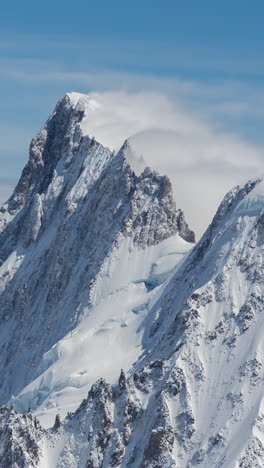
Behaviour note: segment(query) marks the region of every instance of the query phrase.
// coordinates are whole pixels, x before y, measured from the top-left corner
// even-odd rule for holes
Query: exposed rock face
[[[188,242],[194,243],[195,241],[195,236],[194,232],[190,230],[187,223],[186,222],[183,211],[181,210],[177,210],[177,226],[182,238]]]
[[[37,419],[33,417],[31,413],[19,415],[16,412],[5,407],[0,407],[0,437],[1,441],[0,456],[0,463],[2,468],[34,468],[39,466],[41,453],[42,453],[40,445],[44,432]]]

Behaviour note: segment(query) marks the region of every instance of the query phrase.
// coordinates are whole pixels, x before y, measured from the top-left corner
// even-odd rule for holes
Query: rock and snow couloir
[[[1,211],[1,317],[0,342],[2,354],[1,367],[1,403],[12,404],[17,410],[3,406],[0,415],[0,460],[3,467],[95,468],[115,466],[136,468],[181,467],[204,467],[243,468],[264,466],[264,412],[263,399],[264,365],[263,335],[264,275],[264,182],[257,180],[232,190],[227,194],[202,239],[185,255],[194,240],[181,212],[175,209],[169,180],[147,169],[137,177],[125,158],[127,142],[116,156],[85,134],[82,122],[93,103],[86,96],[65,96],[45,126],[32,143],[29,162],[13,195]],[[63,418],[68,411],[66,419],[47,430],[58,412]]]

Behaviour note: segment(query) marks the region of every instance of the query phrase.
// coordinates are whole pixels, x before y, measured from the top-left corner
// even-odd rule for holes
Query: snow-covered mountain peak
[[[73,92],[67,92],[65,96],[67,96],[68,97],[71,104],[75,107],[77,106],[80,100],[87,99],[89,100],[90,98],[91,97],[87,94],[77,92]]]
[[[144,170],[147,166],[147,164],[142,154],[138,155],[134,150],[131,144],[130,139],[129,139],[127,140],[126,140],[121,148],[127,161],[133,169],[137,176],[140,176]]]
[[[88,94],[83,94],[75,92],[68,92],[70,93],[66,93],[66,97],[69,98],[70,103],[72,107],[76,109],[84,112],[84,116],[90,112],[90,111],[94,111],[101,108],[101,104],[93,97]]]
[[[32,141],[29,160],[14,194],[0,212],[0,335],[1,359],[0,400],[27,414],[17,414],[13,408],[2,407],[0,411],[0,464],[4,467],[26,466],[30,468],[100,468],[117,467],[146,468],[169,467],[234,468],[263,467],[264,445],[263,386],[264,380],[263,310],[264,298],[264,185],[259,179],[233,189],[226,195],[209,227],[199,242],[193,246],[194,234],[188,227],[182,211],[176,208],[169,179],[148,168],[135,173],[130,163],[130,147],[127,141],[116,155],[82,130],[83,121],[91,130],[92,116],[96,111],[87,96],[67,95],[59,103],[45,126]]]
[[[254,187],[240,203],[237,209],[237,214],[241,214],[243,213],[249,216],[255,216],[263,211],[264,203],[264,183],[263,179],[257,179],[252,182],[248,182],[248,185],[254,184]]]
[[[249,180],[243,187],[237,186],[235,187],[228,192],[224,198],[216,214],[215,218],[221,217],[230,211],[234,211],[238,208],[242,211],[241,207],[244,206],[244,211],[246,211],[246,207],[251,205],[256,204],[257,199],[262,196],[263,188],[263,184],[262,179],[258,178],[254,180]]]
[[[87,109],[84,97],[66,95],[57,105],[50,118],[31,143],[29,159],[14,193],[0,212],[0,294],[0,337],[3,358],[0,365],[6,377],[0,381],[0,399],[5,403],[11,399],[20,409],[29,407],[53,418],[57,408],[64,415],[68,408],[76,408],[94,380],[99,376],[116,379],[121,367],[127,370],[140,353],[142,333],[138,330],[144,317],[146,305],[171,274],[173,269],[194,243],[194,234],[189,228],[180,209],[176,208],[169,179],[147,168],[138,177],[127,160],[125,153],[127,142],[116,155],[81,130],[80,125]],[[109,342],[107,366],[102,356],[98,361],[99,367],[93,370],[93,360],[105,341]],[[77,369],[73,360],[79,350],[82,358]],[[65,359],[64,372],[60,372],[61,358]],[[117,368],[110,370],[113,363],[119,363]],[[114,336],[116,340],[116,346],[110,346]],[[58,388],[61,396],[58,400]]]

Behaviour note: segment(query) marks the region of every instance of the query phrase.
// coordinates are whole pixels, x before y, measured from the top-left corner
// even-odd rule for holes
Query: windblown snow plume
[[[264,255],[264,183],[257,180],[231,190],[224,199],[207,231],[197,245],[181,210],[176,209],[169,179],[146,168],[141,173],[132,169],[129,143],[125,143],[116,155],[89,136],[89,124],[95,104],[88,96],[69,94],[61,100],[45,126],[32,141],[29,161],[11,198],[1,209],[0,223],[1,325],[0,329],[1,361],[0,464],[4,467],[94,468],[123,467],[139,468],[178,467],[264,467],[263,351]]]

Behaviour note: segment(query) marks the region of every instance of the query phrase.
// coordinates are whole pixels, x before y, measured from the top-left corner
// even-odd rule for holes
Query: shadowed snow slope
[[[142,332],[140,328],[149,303],[167,280],[176,264],[192,246],[194,235],[188,228],[181,210],[176,210],[169,179],[147,168],[137,177],[126,158],[129,147],[126,142],[116,155],[90,137],[89,124],[92,120],[93,110],[97,105],[90,97],[71,92],[60,101],[44,127],[31,142],[29,161],[11,198],[0,210],[0,331],[1,361],[0,402],[11,402],[22,411],[33,408],[45,425],[53,424],[57,412],[63,416],[70,410],[75,410],[95,380],[102,376],[115,383],[122,367],[127,370],[142,352]]]

